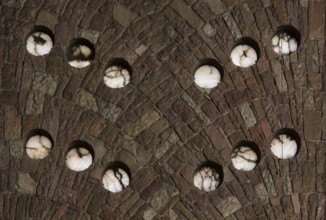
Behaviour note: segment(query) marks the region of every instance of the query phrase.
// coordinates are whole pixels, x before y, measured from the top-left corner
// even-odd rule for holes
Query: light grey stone
[[[154,151],[154,156],[158,159],[162,157],[164,154],[165,153],[170,149],[171,145],[172,144],[167,141],[163,141],[163,143],[159,144],[156,148],[155,153]]]
[[[34,195],[36,194],[36,190],[37,184],[34,180],[30,175],[29,173],[20,172],[19,174],[18,172],[18,179],[16,185],[16,190],[21,193],[31,194]]]
[[[24,145],[22,140],[14,140],[10,142],[10,155],[17,159],[21,159],[23,155],[24,151]]]
[[[135,53],[139,56],[140,56],[147,50],[147,46],[143,44],[139,45],[135,50]]]
[[[100,32],[92,30],[86,29],[80,29],[79,32],[79,36],[81,36],[83,38],[87,39],[94,44],[96,44],[99,36]]]
[[[289,195],[293,194],[292,193],[292,185],[290,175],[289,168],[290,167],[286,166],[282,169],[281,176],[281,177],[283,185],[283,193]]]
[[[238,199],[235,197],[231,195],[230,196],[226,198],[226,199],[222,201],[218,204],[217,208],[220,213],[222,213],[223,217],[227,217],[229,216],[236,211],[242,208],[242,207]]]
[[[209,7],[212,11],[213,12],[217,15],[221,14],[222,12],[226,11],[227,8],[226,7],[222,0],[207,0],[207,3]]]
[[[137,142],[131,137],[127,135],[124,135],[122,139],[120,144],[121,148],[125,149],[125,150],[134,155],[135,155],[137,150],[138,146]]]
[[[42,113],[43,111],[43,107],[45,99],[45,94],[39,91],[30,91],[27,97],[27,99],[25,109],[25,114],[28,115],[38,115]]]
[[[260,199],[260,200],[264,200],[269,198],[269,196],[266,188],[264,184],[262,183],[259,184],[254,187],[254,188],[257,195]]]
[[[132,124],[125,129],[126,132],[129,136],[134,137],[136,136],[142,131],[149,127],[158,120],[160,119],[160,115],[156,110],[152,109],[151,109],[137,120],[137,121]]]
[[[172,210],[174,209],[169,209],[169,211],[168,215],[170,220],[177,220],[179,217],[177,213]]]
[[[55,92],[58,84],[58,76],[54,76],[47,74],[42,73],[40,72],[36,72],[34,76],[34,79],[32,85],[32,89],[37,90],[45,94],[54,95]]]
[[[171,146],[179,141],[179,138],[175,132],[172,132],[165,140],[161,141],[162,142],[158,144],[154,153],[154,156],[158,159],[162,157],[171,147]]]
[[[121,111],[121,108],[118,107],[110,103],[106,103],[102,101],[99,101],[99,112],[103,117],[112,121],[112,122],[116,122]]]
[[[119,3],[115,3],[113,6],[113,18],[119,23],[123,26],[128,27],[131,22],[138,16],[133,12]]]
[[[250,104],[244,104],[246,105],[242,105],[239,109],[242,117],[248,128],[253,127],[257,122],[254,114],[250,106],[248,105]]]
[[[263,170],[262,175],[265,185],[270,196],[277,196],[277,195],[274,183],[271,175],[269,171],[267,170]]]
[[[168,191],[164,188],[161,188],[160,190],[156,192],[151,200],[151,206],[152,206],[154,210],[158,211],[166,205],[170,198]]]
[[[229,12],[230,13],[226,13],[223,17],[223,18],[225,21],[231,32],[233,37],[236,39],[238,39],[242,37],[241,31],[240,30],[231,13]]]
[[[215,28],[214,30],[213,26],[208,23],[207,23],[203,26],[203,30],[206,35],[210,37],[214,36],[216,33]]]
[[[143,219],[146,220],[152,220],[156,215],[157,214],[155,210],[151,208],[147,209],[145,212],[144,210]]]
[[[82,90],[79,91],[76,97],[76,98],[75,102],[79,105],[83,107],[87,108],[95,112],[99,111],[98,110],[97,101],[96,103],[96,98],[90,93],[82,89]]]
[[[314,91],[310,91],[306,90],[308,91],[303,91],[303,95],[304,107],[305,110],[314,110],[315,106],[314,101],[315,97],[314,96]]]

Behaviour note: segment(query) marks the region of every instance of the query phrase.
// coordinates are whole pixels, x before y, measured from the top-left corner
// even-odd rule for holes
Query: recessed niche
[[[301,145],[301,141],[300,137],[296,131],[292,129],[288,128],[283,128],[275,132],[275,133],[272,140],[270,145],[272,153],[277,157],[280,159],[287,159],[296,156],[300,149]]]
[[[117,193],[122,191],[130,185],[131,179],[131,173],[129,168],[123,163],[119,161],[114,161],[116,162],[111,162],[108,166],[104,174],[103,173],[102,181],[103,187],[107,190],[114,193]]]
[[[49,154],[53,146],[53,140],[50,134],[46,131],[42,129],[35,129],[31,131],[27,134],[27,136],[25,146],[27,155],[32,159],[42,159],[46,158]]]
[[[132,70],[128,62],[122,58],[113,58],[107,65],[104,74],[103,78],[104,82],[108,87],[113,88],[122,88],[129,84],[130,82],[131,74]]]
[[[83,171],[87,169],[92,165],[94,157],[94,151],[91,145],[84,141],[80,140],[76,140],[71,143],[67,152],[65,162],[66,162],[66,166],[70,169],[77,172]]]
[[[94,59],[95,57],[95,49],[93,44],[88,40],[84,38],[76,38],[71,41],[69,46],[67,50],[67,60],[69,64],[73,67],[78,68],[83,68],[89,66]]]
[[[234,168],[238,170],[246,171],[250,171],[254,169],[257,165],[259,163],[260,157],[260,152],[259,148],[255,143],[248,141],[241,141],[236,145],[232,151],[231,156],[231,160]]]
[[[223,69],[219,63],[215,60],[213,59],[207,58],[199,61],[199,64],[196,69],[194,76],[194,80],[195,84],[202,88],[210,89],[216,87],[221,81],[223,73]]]
[[[198,167],[195,171],[193,178],[193,180],[194,186],[203,191],[208,192],[216,190],[223,180],[223,168],[219,165],[211,161],[206,161],[198,166]]]
[[[289,54],[296,51],[299,46],[301,38],[299,31],[292,26],[286,25],[284,25],[277,28],[277,30],[271,39],[271,43],[275,52],[281,54]]]
[[[232,50],[230,55],[231,59],[234,64],[235,65],[243,68],[247,68],[255,64],[256,64],[257,61],[259,57],[259,48],[258,43],[250,38],[245,37],[240,39]]]
[[[44,26],[35,26],[31,32],[29,34],[26,40],[26,46],[27,52],[35,56],[43,56],[51,52],[52,49],[54,45],[54,36],[51,30],[48,28]]]

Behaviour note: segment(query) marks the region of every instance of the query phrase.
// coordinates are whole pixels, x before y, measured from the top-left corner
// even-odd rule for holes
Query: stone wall
[[[325,38],[325,2],[314,0],[243,0],[148,0],[138,1],[128,0],[60,1],[44,0],[22,1],[7,0],[0,3],[0,157],[0,219],[232,219],[325,219],[326,185],[325,155],[326,151]],[[277,160],[268,149],[273,133],[283,127],[294,128],[301,137],[301,150],[295,158],[288,160]],[[198,164],[211,159],[224,167],[224,182],[216,191],[209,193],[200,192],[192,184],[192,175]],[[230,155],[233,145],[242,140],[254,141],[260,148],[263,157],[255,170],[246,173],[235,170],[231,164]],[[224,75],[221,85],[209,92],[199,89],[193,84],[193,73],[202,58],[215,58],[224,68]],[[94,163],[88,170],[78,173],[68,170],[64,163],[65,154],[70,143],[76,139],[85,140],[93,146],[96,155]],[[118,194],[109,193],[101,186],[101,178],[106,165],[111,161],[123,161],[132,171],[132,181],[130,187]],[[65,54],[70,40],[77,37],[85,37],[95,44],[96,53],[94,62],[87,68],[76,70],[67,64]],[[24,143],[27,133],[34,128],[46,129],[54,138],[54,147],[49,157],[41,161],[30,160],[24,151]],[[44,57],[34,57],[26,52],[25,39],[35,24],[49,27],[55,35],[55,45],[52,52]],[[301,44],[295,53],[282,57],[273,52],[270,42],[272,36],[277,27],[288,23],[298,29],[301,35]],[[127,60],[133,69],[131,83],[123,89],[109,89],[102,81],[106,64],[115,56]],[[260,57],[256,65],[251,68],[241,69],[233,65],[229,57],[232,48],[240,37],[250,37],[259,43]]]

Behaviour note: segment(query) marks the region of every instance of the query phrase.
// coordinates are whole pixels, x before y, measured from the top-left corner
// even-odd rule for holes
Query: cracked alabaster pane
[[[242,44],[244,45],[239,45],[234,48],[231,53],[231,57],[232,61],[235,65],[240,67],[245,68],[249,67],[255,64],[258,58],[257,51],[256,53],[255,49],[248,45]]]
[[[272,142],[271,143],[271,150],[273,154],[277,157],[281,159],[285,159],[294,157],[296,155],[298,146],[297,147],[297,142],[290,136],[286,134],[280,134],[273,138]]]
[[[104,82],[108,87],[113,88],[121,88],[126,86],[130,81],[130,75],[129,71],[125,68],[119,66],[113,65],[106,69],[104,76]]]
[[[48,54],[52,50],[53,46],[53,41],[51,37],[47,34],[43,32],[34,32],[27,38],[26,45],[27,51],[31,54],[35,56],[42,56]]]
[[[197,69],[194,75],[194,81],[199,87],[206,88],[213,88],[217,86],[220,83],[221,79],[221,75],[217,68],[213,66],[209,65],[203,65]]]
[[[26,152],[28,156],[32,159],[42,159],[48,156],[50,151],[52,147],[52,143],[48,137],[40,135],[35,135],[31,137],[30,137],[26,143]]]
[[[231,155],[231,160],[234,167],[239,170],[248,171],[252,170],[256,167],[258,160],[258,158],[256,153],[254,150],[247,146],[241,146],[234,149]]]
[[[218,186],[220,182],[219,175],[216,170],[210,167],[203,167],[194,174],[193,180],[195,187],[196,187],[201,190],[203,190],[207,192],[215,190]]]
[[[68,48],[68,64],[76,68],[83,68],[91,64],[92,60],[93,60],[94,54],[91,48],[85,45],[80,45],[75,45]]]
[[[77,172],[85,170],[90,167],[93,161],[93,158],[90,152],[85,148],[81,147],[77,147],[72,149],[67,153],[66,158],[66,166],[70,169]]]
[[[122,191],[124,189],[129,186],[129,180],[130,182],[129,176],[126,171],[120,168],[114,168],[116,169],[111,169],[107,170],[102,179],[102,182],[105,189],[109,191],[114,193]]]
[[[281,32],[279,33],[274,35],[272,38],[271,42],[273,46],[273,50],[277,53],[282,54],[288,54],[293,52],[297,50],[298,46],[298,44],[296,38],[295,38],[288,33],[286,32]]]

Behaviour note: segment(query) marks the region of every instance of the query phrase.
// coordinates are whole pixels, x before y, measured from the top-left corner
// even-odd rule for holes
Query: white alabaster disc
[[[281,32],[277,34],[276,34],[272,37],[271,44],[273,45],[273,49],[276,53],[283,54],[288,54],[293,52],[297,50],[298,44],[296,38],[290,35],[289,33],[285,32]]]
[[[245,68],[249,67],[255,64],[258,58],[257,51],[256,53],[255,49],[248,45],[244,45],[246,44],[242,45],[239,45],[234,48],[231,53],[231,57],[232,61],[235,65],[240,67]]]
[[[199,87],[206,88],[213,88],[217,86],[220,83],[221,79],[221,75],[217,68],[213,66],[209,65],[203,65],[196,70],[194,77],[194,81]]]
[[[285,134],[282,134],[277,136],[272,140],[271,145],[271,150],[273,154],[277,157],[281,159],[285,159],[294,157],[296,155],[298,146],[297,147],[297,142],[291,137],[290,136]]]
[[[113,88],[121,88],[126,86],[130,81],[130,75],[129,71],[125,68],[119,66],[113,65],[115,66],[110,66],[110,67],[106,69],[104,76],[104,82],[108,87]]]
[[[42,56],[48,54],[52,50],[53,46],[53,42],[51,38],[48,34],[41,32],[35,32],[29,36],[26,42],[26,47],[28,52],[33,55],[36,56]]]
[[[93,158],[90,152],[86,148],[78,147],[76,148],[74,148],[69,151],[66,156],[66,166],[70,169],[77,172],[86,170],[86,169],[90,167],[93,161]]]
[[[211,191],[216,190],[220,182],[219,175],[216,171],[216,170],[210,167],[204,167],[195,173],[193,180],[194,186],[201,190],[208,192]]]
[[[70,56],[68,58],[68,64],[76,68],[83,68],[91,64],[93,55],[93,51],[88,46],[84,45],[78,45],[70,48],[71,51],[69,52]]]
[[[103,187],[107,190],[111,192],[116,193],[121,191],[127,187],[129,186],[129,180],[130,182],[129,176],[126,171],[120,168],[116,168],[118,169],[111,169],[107,170],[102,179]]]
[[[242,147],[235,148],[231,155],[231,160],[234,167],[239,170],[248,171],[252,170],[256,167],[258,159],[256,152],[254,150],[247,146],[240,146]]]
[[[26,143],[26,152],[28,156],[32,159],[42,159],[48,156],[50,151],[52,147],[52,143],[51,143],[50,139],[45,136],[39,135],[35,135],[28,139],[28,140]]]

